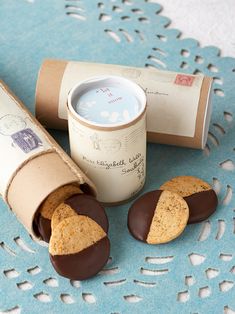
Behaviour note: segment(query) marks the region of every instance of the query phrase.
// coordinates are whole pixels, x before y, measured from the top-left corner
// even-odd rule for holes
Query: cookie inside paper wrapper
[[[82,192],[78,185],[74,184],[71,184],[60,187],[53,192],[44,200],[39,209],[35,217],[34,222],[35,230],[41,237],[44,241],[49,242],[51,234],[51,220],[53,213],[57,206],[58,206],[68,198],[76,194],[81,194]]]
[[[93,196],[84,194],[77,194],[72,196],[67,199],[56,208],[52,216],[51,221],[51,227],[52,231],[55,229],[56,225],[64,219],[68,217],[77,215],[77,214],[86,216],[92,219],[101,226],[106,233],[108,233],[109,224],[107,216],[104,208]]]

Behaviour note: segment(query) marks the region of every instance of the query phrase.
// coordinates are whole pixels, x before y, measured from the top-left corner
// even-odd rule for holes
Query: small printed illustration
[[[121,142],[119,140],[115,139],[105,139],[107,140],[102,140],[100,143],[101,150],[111,154],[115,153],[119,151],[121,147]]]
[[[13,141],[12,146],[14,147],[16,144],[24,153],[28,153],[37,148],[41,146],[43,146],[43,144],[41,140],[34,132],[31,128],[27,128],[27,124],[26,119],[23,118],[19,116],[10,114],[9,114],[2,116],[0,119],[0,135],[5,136],[9,136]]]
[[[37,148],[40,146],[43,146],[42,142],[38,136],[34,133],[32,129],[28,128],[23,130],[22,130],[11,135],[12,140],[13,138],[13,143],[19,146],[23,152],[28,153]]]
[[[100,147],[100,140],[97,133],[95,133],[91,136],[90,137],[90,138],[93,144],[93,148],[96,150],[101,150]]]
[[[129,109],[124,109],[121,113],[114,111],[109,113],[108,111],[101,111],[100,116],[105,119],[108,123],[116,123],[120,120],[121,121],[129,121],[131,119],[130,114],[128,110]]]
[[[145,131],[145,124],[143,123],[139,128],[132,131],[124,136],[123,141],[125,146],[125,150],[128,151],[129,149],[133,144],[134,143],[136,143],[143,138],[142,136]]]
[[[140,77],[141,75],[141,70],[136,69],[132,68],[126,68],[122,70],[122,76],[127,77],[131,79],[136,79]]]
[[[120,150],[121,148],[121,142],[117,139],[106,139],[104,140],[100,139],[97,133],[94,133],[90,138],[92,142],[93,146],[94,149],[97,150],[103,151],[106,153],[114,153]]]
[[[0,119],[0,134],[4,135],[5,136],[9,136],[16,132],[26,128],[26,124],[25,120],[21,117],[16,115],[9,114],[2,116]]]
[[[177,74],[176,78],[174,83],[178,85],[185,86],[189,86],[190,88],[193,84],[195,77],[194,77],[190,75],[181,74]]]
[[[105,86],[101,88],[95,88],[83,93],[79,99],[75,107],[76,112],[83,118],[89,121],[89,123],[95,123],[109,125],[124,123],[126,123],[136,117],[139,111],[139,103],[135,97],[126,90],[115,86]]]
[[[94,110],[94,106],[96,105],[96,101],[94,100],[90,100],[92,101],[80,101],[79,103],[79,107],[78,105],[77,110],[81,116],[88,120],[90,119],[90,110]]]

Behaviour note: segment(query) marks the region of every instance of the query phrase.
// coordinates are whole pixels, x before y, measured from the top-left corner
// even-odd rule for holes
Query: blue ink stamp
[[[37,148],[41,146],[42,146],[42,142],[40,138],[34,133],[32,129],[28,128],[25,129],[20,131],[19,131],[11,135],[11,137],[13,140],[14,144],[16,144],[24,153],[28,153]]]

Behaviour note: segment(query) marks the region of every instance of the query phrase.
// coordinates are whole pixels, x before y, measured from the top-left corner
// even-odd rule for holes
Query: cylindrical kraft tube
[[[135,83],[122,77],[114,76],[100,76],[83,81],[75,86],[69,94],[68,101],[68,110],[69,132],[71,155],[74,160],[79,164],[81,168],[92,180],[96,186],[98,200],[104,203],[112,205],[123,202],[133,197],[143,186],[145,181],[146,165],[146,96],[143,90]]]
[[[54,191],[60,187],[71,183],[79,185],[81,190],[87,189],[94,194],[96,190],[94,185],[71,159],[66,154],[55,141],[43,128],[40,124],[31,114],[22,103],[18,100],[4,83],[0,81],[0,148],[1,152],[0,157],[0,193],[4,200],[27,230],[33,237],[37,237],[33,225],[34,217],[41,203]]]
[[[67,115],[66,104],[68,94],[72,87],[80,82],[93,76],[106,75],[116,75],[125,77],[132,80],[143,88],[147,97],[147,139],[151,142],[195,148],[199,149],[203,149],[206,143],[211,115],[211,91],[212,79],[202,75],[191,75],[154,69],[138,68],[116,65],[54,60],[45,60],[42,65],[39,73],[36,92],[36,116],[43,125],[49,128],[62,129],[67,129]]]

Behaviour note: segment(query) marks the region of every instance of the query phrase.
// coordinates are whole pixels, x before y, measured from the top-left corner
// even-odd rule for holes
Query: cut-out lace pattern
[[[82,282],[62,278],[54,270],[50,264],[47,247],[34,242],[4,203],[0,202],[1,227],[0,236],[0,313],[92,313],[228,313],[235,313],[235,203],[234,199],[235,177],[235,143],[234,139],[235,121],[235,58],[221,58],[216,47],[201,48],[194,39],[180,39],[180,31],[170,27],[170,20],[162,15],[160,6],[150,1],[136,0],[104,0],[100,1],[70,0],[1,0],[0,64],[1,76],[32,111],[37,73],[42,60],[46,57],[147,67],[156,69],[198,74],[202,73],[214,79],[212,90],[213,111],[208,140],[204,151],[153,144],[148,144],[147,169],[147,179],[144,191],[154,190],[165,181],[176,175],[193,175],[201,177],[212,184],[219,198],[219,205],[215,214],[202,223],[188,226],[182,236],[174,241],[164,245],[154,246],[146,245],[135,240],[129,234],[126,226],[127,212],[130,204],[107,209],[110,223],[111,256],[107,265],[95,278]],[[63,132],[51,131],[53,135],[64,148],[68,152],[68,136]]]

